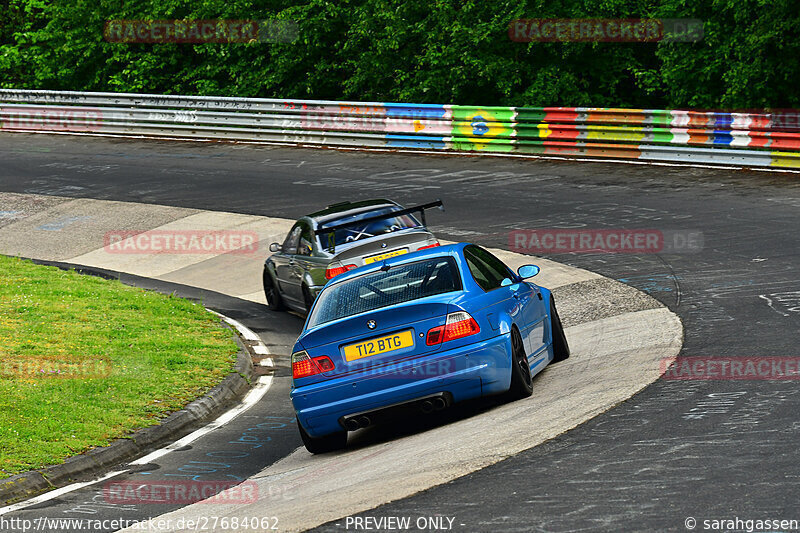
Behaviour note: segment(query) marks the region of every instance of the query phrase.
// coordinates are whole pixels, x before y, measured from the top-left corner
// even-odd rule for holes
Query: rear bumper
[[[511,373],[511,346],[510,335],[506,334],[476,343],[461,346],[452,350],[441,351],[412,360],[347,375],[291,390],[291,399],[299,420],[309,435],[317,437],[344,430],[341,421],[354,414],[373,411],[440,393],[445,393],[455,402],[490,394],[501,393],[509,388]]]

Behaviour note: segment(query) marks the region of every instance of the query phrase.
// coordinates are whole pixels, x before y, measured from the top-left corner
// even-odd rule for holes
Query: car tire
[[[302,440],[304,445],[309,452],[313,454],[319,454],[326,453],[342,449],[346,447],[347,439],[347,432],[343,431],[317,438],[309,436],[298,420],[297,423]]]
[[[552,339],[552,344],[554,356],[552,363],[556,363],[567,359],[570,355],[570,351],[560,318],[557,312],[554,301],[551,296],[550,307]]]
[[[285,306],[279,291],[268,270],[265,268],[263,275],[263,285],[267,304],[270,310],[275,311],[283,310]]]
[[[314,299],[311,294],[310,289],[305,285],[302,286],[302,291],[304,303],[306,314],[310,313],[311,307],[313,305]]]
[[[520,334],[515,327],[511,332],[512,350],[511,383],[507,395],[509,399],[514,400],[525,398],[531,396],[533,391],[532,377],[530,368],[522,339]]]

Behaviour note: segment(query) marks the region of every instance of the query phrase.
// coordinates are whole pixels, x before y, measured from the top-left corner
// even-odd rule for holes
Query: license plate
[[[414,341],[412,332],[411,330],[376,338],[365,341],[349,345],[344,347],[344,355],[346,360],[350,361],[398,350],[404,348],[414,346]]]
[[[408,253],[408,249],[404,248],[382,254],[374,256],[364,258],[364,263],[368,264]]]

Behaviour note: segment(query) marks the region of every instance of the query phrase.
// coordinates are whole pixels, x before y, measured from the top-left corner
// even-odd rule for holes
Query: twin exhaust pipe
[[[420,410],[423,414],[428,414],[445,409],[449,405],[444,396],[435,396],[408,405],[414,406]],[[374,421],[367,415],[356,415],[340,421],[344,426],[347,431],[355,431],[359,429],[365,428],[371,425]]]
[[[428,414],[437,411],[441,410],[447,407],[447,402],[441,397],[434,398],[422,401],[420,405],[420,409],[424,414]]]

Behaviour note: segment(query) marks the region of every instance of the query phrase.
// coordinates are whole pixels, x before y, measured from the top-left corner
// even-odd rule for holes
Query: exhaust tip
[[[361,427],[360,423],[355,419],[348,419],[345,421],[345,425],[348,431],[355,431]]]
[[[359,426],[363,428],[368,426],[371,424],[371,420],[366,416],[361,416],[358,418],[358,422]]]
[[[420,407],[421,411],[426,414],[433,412],[434,408],[434,404],[429,400],[423,400],[425,401],[421,402]]]
[[[435,410],[441,410],[447,407],[447,403],[446,402],[443,398],[439,397],[438,397],[433,400],[433,406]]]

